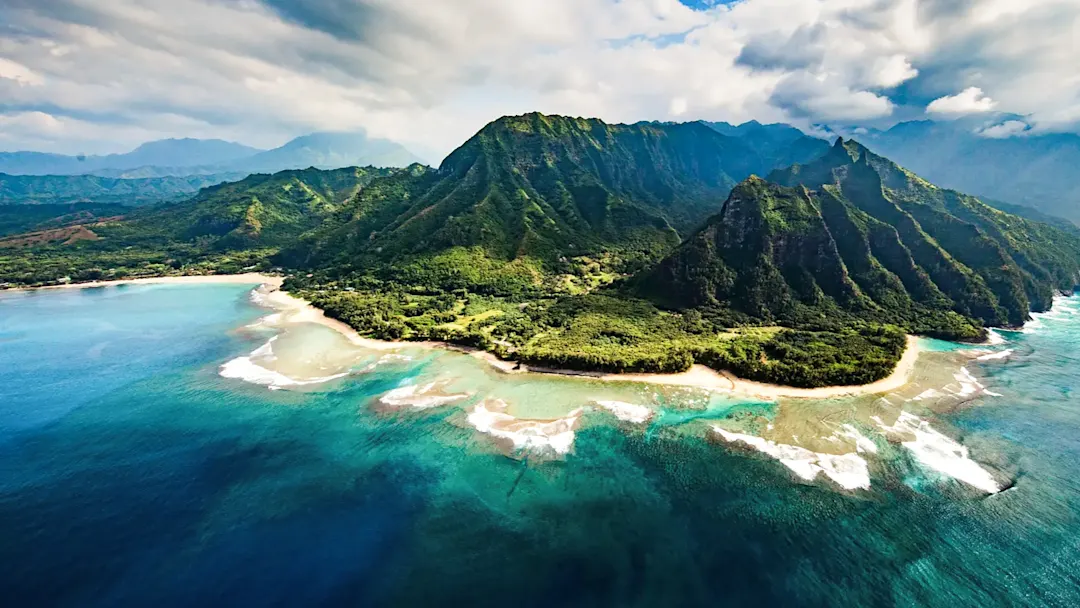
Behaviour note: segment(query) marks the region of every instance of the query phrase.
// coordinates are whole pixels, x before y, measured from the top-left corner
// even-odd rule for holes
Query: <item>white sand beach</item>
[[[826,387],[809,389],[755,382],[739,378],[728,372],[719,372],[700,364],[685,372],[673,374],[615,374],[554,369],[525,365],[499,359],[490,353],[439,342],[394,342],[365,338],[345,323],[326,316],[323,312],[306,301],[281,290],[283,277],[253,273],[232,275],[180,276],[103,281],[46,287],[39,289],[84,288],[134,284],[180,284],[223,283],[260,285],[256,301],[280,313],[277,323],[315,323],[332,329],[343,335],[354,345],[378,351],[390,351],[408,348],[440,348],[468,352],[504,373],[533,373],[585,378],[609,382],[634,382],[694,388],[766,399],[789,398],[822,399],[895,392],[909,382],[920,353],[918,338],[908,336],[906,350],[893,373],[886,378],[867,385]]]

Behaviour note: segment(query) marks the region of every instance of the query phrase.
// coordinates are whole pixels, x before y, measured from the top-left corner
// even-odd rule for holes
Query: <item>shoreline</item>
[[[904,353],[892,374],[871,384],[812,388],[802,388],[762,383],[739,378],[728,372],[719,372],[701,364],[694,364],[689,371],[673,374],[616,374],[547,368],[505,361],[487,351],[436,341],[395,342],[365,338],[343,322],[327,317],[324,312],[308,302],[276,288],[264,294],[267,305],[285,316],[281,321],[315,323],[337,331],[354,345],[382,351],[416,348],[442,349],[466,353],[487,363],[498,372],[509,374],[533,374],[571,378],[579,378],[609,382],[632,382],[693,388],[772,400],[779,398],[822,399],[867,395],[892,392],[905,386],[909,381],[922,350],[917,337],[908,335]]]
[[[308,302],[280,289],[280,284],[264,283],[260,288],[262,296],[262,304],[282,315],[278,323],[313,323],[332,329],[347,339],[351,344],[372,350],[383,351],[399,350],[412,347],[417,348],[444,348],[450,350],[458,348],[448,343],[428,341],[409,342],[405,341],[397,342],[365,338],[344,322],[326,316],[324,312]],[[268,290],[261,289],[268,286],[273,288]]]
[[[640,373],[616,374],[547,368],[505,361],[486,351],[436,341],[396,342],[365,338],[344,322],[331,318],[307,301],[280,290],[285,277],[253,273],[228,275],[193,275],[128,279],[79,283],[31,288],[12,288],[4,291],[27,292],[39,290],[75,289],[144,284],[256,284],[264,306],[280,314],[279,323],[314,323],[336,331],[354,345],[377,351],[390,351],[412,348],[442,349],[466,353],[487,363],[498,372],[509,374],[532,374],[568,378],[579,378],[609,382],[630,382],[691,388],[771,400],[779,398],[824,399],[888,393],[904,387],[909,381],[921,351],[917,337],[908,335],[906,348],[894,371],[888,377],[866,385],[802,388],[762,383],[739,378],[728,372],[720,372],[696,363],[688,371],[672,374],[656,374]]]
[[[701,364],[694,364],[688,371],[671,374],[630,373],[618,374],[547,368],[504,361],[485,351],[477,351],[472,355],[484,360],[503,373],[514,374],[529,373],[558,376],[584,378],[606,382],[632,382],[693,388],[767,399],[786,398],[809,399],[824,399],[894,392],[908,384],[922,350],[919,345],[917,337],[908,335],[905,351],[892,374],[871,384],[812,388],[803,388],[763,383],[740,378],[727,371],[718,371]]]
[[[9,292],[32,292],[42,290],[81,289],[96,288],[129,285],[152,284],[236,284],[271,285],[278,290],[284,281],[284,277],[257,273],[244,273],[242,274],[208,275],[186,275],[107,280],[63,284],[34,287],[14,287],[2,289],[0,293]]]

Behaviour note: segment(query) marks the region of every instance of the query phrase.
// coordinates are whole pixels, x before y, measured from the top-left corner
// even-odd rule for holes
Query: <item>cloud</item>
[[[125,151],[138,143],[158,138],[162,132],[177,133],[193,132],[209,138],[213,133],[202,129],[206,126],[182,116],[155,115],[153,124],[146,126],[140,125],[138,120],[128,124],[117,124],[93,120],[86,120],[34,110],[0,113],[0,149],[28,149],[75,154],[91,154],[111,150],[101,147],[101,142],[119,141],[128,142]]]
[[[1030,126],[1026,123],[1022,121],[1008,121],[995,125],[976,131],[982,137],[994,139],[1003,139],[1011,137],[1023,135],[1030,130]]]
[[[770,98],[770,104],[785,108],[789,115],[816,121],[854,121],[874,119],[889,116],[893,110],[893,104],[887,97],[865,90],[854,90],[845,85],[836,85],[831,82],[829,77],[813,77],[802,75],[793,75],[784,79],[776,88]]]
[[[1035,130],[1080,128],[1080,81],[1075,74],[1073,31],[1080,19],[1080,0],[743,0],[722,3],[669,0],[305,0],[3,0],[0,4],[0,116],[19,117],[0,124],[4,148],[42,146],[59,151],[117,151],[157,137],[218,137],[268,147],[308,131],[357,129],[445,153],[497,116],[534,110],[628,121],[648,119],[789,121],[807,130],[818,124],[882,127],[896,121],[938,110],[986,107],[1026,116]],[[68,126],[63,132],[35,131],[27,113],[42,112]]]
[[[686,99],[682,97],[678,97],[671,100],[669,112],[671,115],[676,117],[684,115],[688,109],[688,103]]]
[[[15,82],[21,86],[34,86],[41,85],[43,81],[40,75],[34,72],[25,66],[15,62],[0,57],[0,79],[4,79]]]
[[[927,113],[932,114],[961,115],[992,111],[998,103],[983,94],[982,89],[976,87],[970,87],[953,96],[945,96],[932,101],[926,108]]]

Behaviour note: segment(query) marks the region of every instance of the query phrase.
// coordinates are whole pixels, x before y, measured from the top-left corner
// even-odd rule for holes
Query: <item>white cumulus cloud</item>
[[[942,97],[931,102],[926,109],[927,113],[934,114],[961,115],[991,111],[996,107],[997,103],[983,93],[982,89],[975,87],[970,87],[955,95]]]

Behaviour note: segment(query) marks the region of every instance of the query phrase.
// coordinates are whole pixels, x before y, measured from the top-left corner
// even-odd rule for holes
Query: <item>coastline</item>
[[[262,294],[261,302],[281,315],[277,323],[314,323],[334,330],[342,335],[354,345],[376,351],[389,351],[407,348],[436,348],[459,349],[452,344],[440,342],[395,342],[365,338],[344,322],[326,316],[324,312],[305,300],[281,290],[280,284],[264,283],[260,289]],[[271,289],[265,289],[268,285]]]
[[[6,291],[23,291],[88,288],[142,284],[204,284],[209,283],[258,285],[261,303],[279,313],[278,323],[315,323],[336,331],[356,346],[378,351],[392,351],[407,348],[434,348],[464,352],[487,363],[498,372],[510,374],[536,374],[571,378],[575,377],[606,382],[631,382],[692,388],[771,400],[781,398],[810,399],[826,399],[892,392],[905,386],[910,379],[921,351],[918,338],[908,335],[906,350],[891,375],[868,385],[823,387],[810,389],[762,383],[739,378],[728,372],[719,372],[701,364],[694,364],[689,371],[673,374],[617,374],[545,368],[501,360],[491,353],[443,342],[394,342],[365,338],[345,323],[329,317],[309,302],[281,290],[284,277],[255,273],[230,275],[197,275],[143,278],[79,283],[31,288],[14,288]]]
[[[616,374],[545,368],[501,360],[492,353],[442,342],[392,342],[361,337],[353,328],[342,322],[328,317],[322,311],[306,301],[276,288],[264,293],[266,304],[283,315],[282,322],[306,322],[319,324],[337,331],[355,345],[374,350],[386,351],[407,348],[435,348],[465,352],[476,358],[484,361],[499,372],[509,374],[538,374],[571,378],[575,377],[608,382],[633,382],[693,388],[772,400],[778,398],[823,399],[885,393],[900,389],[909,382],[921,351],[917,336],[908,336],[905,351],[892,374],[885,378],[866,385],[823,387],[810,389],[762,383],[739,378],[728,372],[719,372],[701,364],[694,364],[689,371],[673,374]]]
[[[193,275],[150,277],[73,283],[35,287],[16,287],[0,290],[0,292],[26,292],[42,290],[73,289],[80,289],[143,284],[236,284],[271,285],[277,290],[284,281],[284,277],[254,273],[215,275]]]
[[[804,388],[762,383],[740,378],[726,371],[721,372],[700,364],[694,364],[688,371],[672,374],[617,374],[556,369],[522,365],[501,360],[490,353],[479,351],[473,355],[488,362],[495,368],[505,373],[532,373],[585,378],[607,382],[633,382],[694,388],[766,399],[788,398],[807,399],[824,399],[865,395],[892,392],[902,388],[909,382],[921,351],[917,337],[908,335],[906,349],[892,374],[871,384],[862,385]]]

